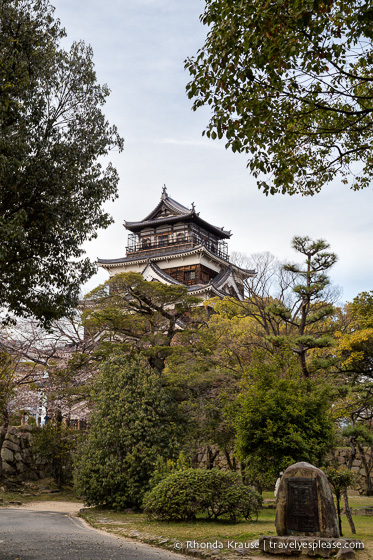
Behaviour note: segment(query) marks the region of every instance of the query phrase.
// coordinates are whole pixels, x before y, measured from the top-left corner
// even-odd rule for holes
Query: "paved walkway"
[[[44,511],[38,509],[43,506],[29,506],[14,508],[0,508],[0,560],[183,560],[182,556],[121,538],[109,535],[91,528],[79,518],[52,509],[58,502],[43,502]]]

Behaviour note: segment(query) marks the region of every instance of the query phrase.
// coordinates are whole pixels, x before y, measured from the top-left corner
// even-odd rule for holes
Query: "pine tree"
[[[297,281],[292,289],[294,296],[293,300],[287,305],[283,302],[273,303],[267,308],[272,315],[281,319],[285,326],[283,335],[270,337],[272,343],[278,346],[290,344],[293,352],[297,355],[300,362],[303,377],[307,379],[310,375],[310,368],[307,362],[307,354],[312,349],[320,349],[332,347],[334,342],[327,330],[326,320],[334,314],[334,308],[330,301],[330,295],[328,291],[330,280],[326,273],[338,259],[334,253],[326,251],[330,245],[324,240],[311,240],[308,236],[302,237],[295,236],[292,241],[293,248],[300,253],[305,256],[305,267],[295,264],[284,265],[284,270],[293,274]],[[318,367],[321,360],[313,360],[313,367]]]

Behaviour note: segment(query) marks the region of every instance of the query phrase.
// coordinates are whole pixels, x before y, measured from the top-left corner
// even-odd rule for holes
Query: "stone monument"
[[[362,549],[365,545],[357,540],[339,537],[339,530],[332,492],[326,476],[321,470],[306,462],[301,462],[290,466],[282,476],[277,493],[276,508],[276,526],[277,536],[270,535],[260,537],[258,543],[259,549],[266,553],[296,556],[303,554],[313,557],[328,558],[332,555],[337,554],[336,560],[353,560],[355,556],[354,548]]]
[[[321,470],[308,463],[301,462],[290,466],[285,472],[281,480],[277,496],[276,509],[276,531],[279,536],[296,535],[339,538],[339,532],[336,512],[332,492],[326,476]]]

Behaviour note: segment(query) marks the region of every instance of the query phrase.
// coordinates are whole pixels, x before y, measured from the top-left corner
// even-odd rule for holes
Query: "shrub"
[[[189,465],[184,453],[181,451],[176,461],[169,459],[163,459],[165,458],[159,455],[157,458],[152,476],[149,482],[150,490],[156,486],[164,479],[175,472],[188,469],[190,465]]]
[[[204,469],[193,469],[189,468],[174,473],[165,478],[146,495],[143,502],[144,510],[149,518],[171,521],[191,521],[200,513],[216,519],[224,514],[234,521],[240,517],[248,519],[257,514],[261,506],[262,500],[261,496],[252,489],[244,485],[236,473],[221,471],[217,469],[208,470]]]
[[[53,478],[58,488],[60,488],[65,484],[71,482],[73,477],[73,465],[79,434],[75,431],[61,423],[50,421],[41,428],[35,431],[33,437],[31,444],[32,454],[37,458],[41,458],[51,470]]]

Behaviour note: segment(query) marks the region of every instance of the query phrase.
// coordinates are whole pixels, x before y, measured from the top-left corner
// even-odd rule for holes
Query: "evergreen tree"
[[[327,251],[329,244],[323,240],[312,241],[308,236],[303,237],[295,236],[292,242],[293,248],[300,253],[305,256],[305,267],[295,264],[288,264],[283,267],[285,271],[291,272],[294,276],[295,282],[292,288],[293,297],[289,305],[284,301],[275,302],[268,306],[268,311],[274,316],[281,319],[285,327],[282,335],[269,337],[273,344],[280,346],[290,344],[291,349],[298,357],[301,367],[302,375],[306,378],[310,376],[310,366],[307,360],[307,355],[311,349],[324,349],[333,346],[334,342],[332,337],[328,331],[327,319],[335,313],[334,306],[327,300],[331,298],[327,290],[330,284],[330,280],[326,273],[337,260],[337,256],[333,253]],[[330,360],[321,360],[313,359],[312,368],[330,365]]]
[[[120,348],[124,353],[141,354],[147,357],[150,366],[160,372],[164,370],[166,358],[173,352],[176,335],[182,331],[188,336],[194,325],[193,317],[203,314],[204,310],[197,306],[201,298],[189,295],[186,286],[180,285],[169,285],[158,282],[150,282],[144,279],[140,273],[129,272],[118,274],[93,290],[86,296],[88,303],[87,307],[83,314],[83,322],[87,336],[91,335],[93,341],[98,341],[98,353],[102,356],[107,356],[114,350]]]
[[[241,459],[246,462],[251,480],[260,482],[265,486],[275,482],[279,472],[284,470],[293,463],[306,461],[320,467],[326,454],[334,445],[334,427],[330,412],[330,388],[319,380],[315,382],[299,377],[299,366],[293,355],[283,351],[280,357],[269,361],[266,355],[258,355],[257,365],[252,367],[243,384],[243,390],[231,413],[235,419],[237,448]]]
[[[35,317],[45,324],[65,315],[76,306],[81,286],[95,271],[95,265],[85,258],[82,243],[97,236],[97,228],[106,228],[113,220],[102,208],[103,202],[117,198],[118,172],[109,164],[105,169],[99,159],[113,149],[122,149],[123,142],[114,126],[110,126],[101,110],[110,90],[98,84],[94,69],[92,49],[82,42],[74,43],[68,51],[60,45],[66,34],[58,19],[54,19],[54,9],[47,0],[0,0],[0,287],[0,309],[9,311],[10,316]]]
[[[181,427],[176,407],[162,383],[159,374],[153,371],[141,359],[131,359],[121,354],[115,354],[102,365],[100,374],[95,385],[93,398],[96,404],[90,420],[90,428],[86,442],[82,447],[78,456],[76,480],[78,490],[88,505],[106,505],[118,509],[133,506],[137,507],[141,505],[144,493],[149,489],[149,481],[155,468],[157,457],[174,458],[178,455],[178,437]]]

